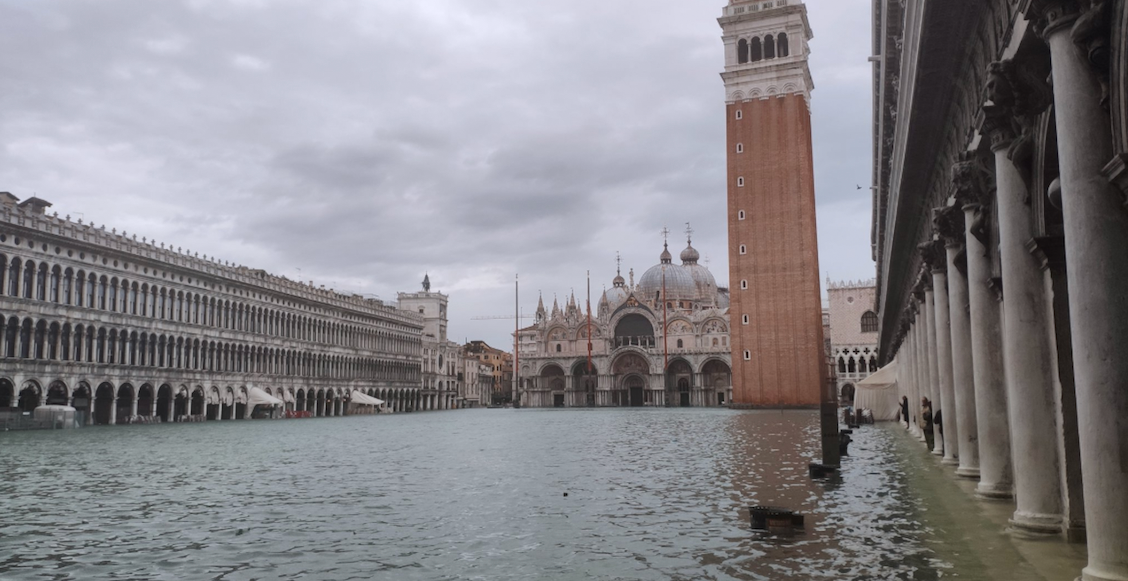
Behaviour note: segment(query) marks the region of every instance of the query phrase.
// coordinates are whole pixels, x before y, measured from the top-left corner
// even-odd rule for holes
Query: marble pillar
[[[943,463],[951,465],[958,464],[957,454],[960,454],[958,443],[959,432],[955,415],[951,412],[955,410],[952,370],[952,343],[949,304],[948,278],[946,269],[937,268],[932,271],[934,294],[934,311],[937,370],[941,408],[944,412],[941,417],[942,434],[939,426],[936,435],[944,440],[942,449],[944,454]]]
[[[1025,246],[1034,237],[1030,194],[1022,173],[1008,155],[1008,150],[1014,139],[1012,113],[985,108],[986,116],[993,123],[988,127],[995,159],[999,237],[998,244],[1002,269],[1003,309],[1003,345],[1015,478],[1016,509],[1011,522],[1018,530],[1040,534],[1060,534],[1062,530],[1062,511],[1060,474],[1052,363],[1053,351],[1048,339],[1049,316],[1044,299],[1041,268]]]
[[[971,328],[967,279],[965,273],[966,266],[962,241],[958,244],[946,243],[951,330],[954,403],[955,419],[958,430],[959,465],[956,472],[958,476],[975,479],[980,477],[980,459],[974,376],[974,359],[971,343]]]
[[[1008,499],[1013,497],[1013,471],[1002,344],[1001,314],[998,300],[989,285],[992,277],[991,255],[986,242],[986,231],[979,229],[987,220],[985,207],[977,201],[984,192],[981,181],[969,177],[964,193],[965,235],[972,346],[977,428],[978,428],[980,460],[980,481],[976,489],[977,494],[987,498]],[[972,163],[962,170],[979,173]]]
[[[928,288],[925,292],[924,332],[925,336],[924,346],[926,353],[928,396],[931,402],[933,419],[938,411],[943,409],[939,377],[939,366],[937,358],[937,350],[934,289]],[[932,453],[939,456],[945,456],[944,440],[941,436],[939,429],[934,425],[934,446]]]
[[[1097,77],[1078,41],[1094,40],[1084,48],[1100,48],[1101,32],[1092,28],[1108,22],[1108,15],[1092,12],[1077,20],[1074,2],[1051,3],[1058,11],[1049,13],[1044,35],[1050,45],[1066,250],[1079,431],[1089,560],[1081,575],[1085,581],[1128,581],[1128,357],[1123,356],[1123,340],[1128,334],[1128,302],[1123,295],[1128,273],[1128,214],[1123,206],[1123,197],[1100,173],[1113,156],[1109,116],[1100,101],[1102,91]],[[1094,12],[1110,5],[1095,2]]]

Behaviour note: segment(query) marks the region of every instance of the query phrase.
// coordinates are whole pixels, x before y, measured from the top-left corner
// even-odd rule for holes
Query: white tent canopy
[[[384,404],[384,401],[367,395],[359,391],[355,390],[351,392],[351,403],[365,405],[379,406]]]
[[[281,399],[275,397],[256,387],[252,387],[249,392],[247,405],[249,409],[253,409],[255,406],[259,405],[280,406],[285,404]]]
[[[856,390],[854,404],[855,409],[871,409],[875,421],[897,421],[900,410],[900,402],[898,396],[897,373],[896,362],[892,362],[856,384]]]

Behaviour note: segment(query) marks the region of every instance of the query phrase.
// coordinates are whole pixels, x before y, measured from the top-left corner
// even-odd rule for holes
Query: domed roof
[[[606,295],[610,308],[614,309],[624,302],[631,295],[624,285],[617,285],[606,291]]]
[[[686,269],[694,280],[698,295],[702,300],[707,300],[715,295],[716,291],[716,283],[715,279],[707,267],[697,264],[700,257],[699,252],[692,247],[691,241],[687,241],[687,247],[681,252],[680,257],[683,263],[683,268]]]
[[[655,299],[665,286],[665,298],[676,300],[696,300],[698,296],[697,285],[689,271],[679,265],[672,264],[672,256],[666,247],[660,257],[661,263],[652,267],[645,272],[638,283],[638,294],[642,300],[651,301]]]

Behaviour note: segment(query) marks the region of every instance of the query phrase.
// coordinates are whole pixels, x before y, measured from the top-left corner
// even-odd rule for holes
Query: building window
[[[749,350],[745,350],[743,353],[744,360],[749,361],[751,360],[751,354]]]
[[[740,39],[737,46],[738,60],[738,64],[743,64],[748,62],[748,42],[744,39]]]
[[[735,119],[739,120],[742,119],[742,111],[740,110],[736,110],[735,115]]]
[[[780,33],[777,39],[778,49],[777,53],[779,57],[784,57],[789,56],[789,49],[788,38],[786,33]]]
[[[744,256],[747,252],[746,245],[740,245],[739,248],[739,253]]]
[[[748,287],[748,285],[747,280],[741,280],[740,284],[740,288],[745,291]]]
[[[738,177],[737,182],[738,187],[743,187],[744,185],[744,178],[742,177]]]
[[[878,331],[878,318],[876,314],[871,311],[867,311],[861,318],[861,331],[864,333],[872,333]]]
[[[753,38],[750,43],[749,52],[749,60],[753,62],[759,61],[763,59],[763,53],[761,40],[758,38]]]
[[[738,210],[738,220],[743,220],[746,218],[746,214],[744,210],[740,210],[739,212]]]
[[[739,153],[743,153],[744,149],[742,143],[738,143],[736,146],[736,152]]]
[[[684,347],[683,341],[682,339],[678,339],[677,342],[677,348],[681,349],[682,348]]]
[[[746,314],[742,316],[742,324],[747,325],[749,324],[749,315]]]
[[[556,344],[555,349],[557,353],[561,352],[562,348],[560,344]]]
[[[767,59],[775,58],[776,54],[775,47],[776,49],[775,41],[772,35],[767,35],[764,39],[763,44],[763,48],[764,58]]]

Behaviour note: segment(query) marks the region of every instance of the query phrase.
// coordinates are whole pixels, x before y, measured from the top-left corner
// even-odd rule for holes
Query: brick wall
[[[818,270],[810,112],[803,95],[785,95],[727,105],[728,195],[733,382],[735,406],[753,407],[808,407],[818,405],[825,373],[823,334]],[[751,360],[745,360],[745,351],[750,351]],[[743,315],[748,315],[748,324],[743,323]]]

